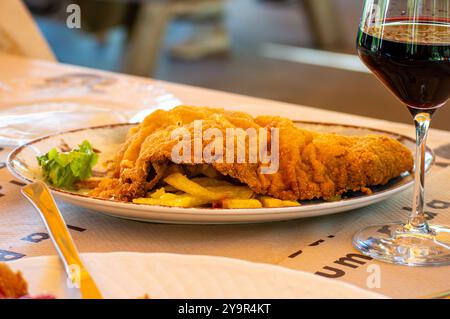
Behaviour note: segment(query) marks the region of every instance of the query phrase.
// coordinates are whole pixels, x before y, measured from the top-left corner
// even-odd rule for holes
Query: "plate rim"
[[[251,216],[265,214],[282,214],[297,213],[303,211],[318,211],[348,206],[353,206],[368,201],[372,203],[391,192],[398,193],[409,188],[413,185],[414,179],[404,184],[393,188],[387,189],[368,195],[331,202],[325,202],[309,205],[304,205],[292,207],[266,208],[238,209],[208,208],[197,208],[169,207],[154,205],[145,205],[128,202],[123,202],[102,198],[98,198],[82,194],[79,194],[64,190],[47,185],[54,194],[64,199],[77,198],[81,198],[85,202],[102,206],[117,207],[117,209],[123,209],[132,207],[141,212],[149,212],[150,210],[156,213],[163,213],[172,215],[189,215],[193,213],[199,216],[204,215],[213,215],[216,217],[238,215],[244,215]],[[7,156],[6,165],[9,171],[17,178],[27,183],[31,183],[35,181],[23,176],[14,166],[13,161],[25,148],[43,140],[48,139],[64,134],[75,133],[80,131],[131,126],[139,125],[139,123],[114,123],[110,124],[86,127],[57,132],[36,138],[14,148]],[[362,126],[329,122],[291,120],[297,124],[333,126],[356,129],[363,129],[384,135],[388,134],[406,140],[415,144],[415,140],[408,136],[398,133],[386,130]],[[431,160],[427,169],[427,174],[435,164],[436,157],[434,151],[427,145],[426,150],[431,156]]]

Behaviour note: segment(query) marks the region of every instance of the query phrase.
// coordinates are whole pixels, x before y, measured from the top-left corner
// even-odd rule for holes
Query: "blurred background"
[[[355,55],[355,41],[363,0],[146,0],[24,0],[57,59],[61,62],[120,72],[225,91],[260,97],[411,124],[411,117],[407,110],[372,76]],[[68,15],[66,11],[69,4],[77,4],[81,10],[81,28],[68,28],[66,22]],[[433,123],[433,127],[450,130],[450,107],[444,107]]]

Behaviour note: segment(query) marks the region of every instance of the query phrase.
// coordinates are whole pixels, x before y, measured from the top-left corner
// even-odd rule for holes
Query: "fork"
[[[61,259],[68,277],[73,285],[78,286],[83,299],[102,299],[102,296],[94,281],[82,262],[77,249],[54,199],[45,183],[38,181],[22,187],[22,193],[33,205],[39,213],[49,232],[50,236]]]

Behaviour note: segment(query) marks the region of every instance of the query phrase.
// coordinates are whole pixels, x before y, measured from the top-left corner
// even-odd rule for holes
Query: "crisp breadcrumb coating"
[[[293,122],[285,118],[269,116],[252,117],[245,113],[198,107],[181,106],[169,111],[157,111],[148,116],[141,124],[131,130],[116,159],[115,166],[115,174],[113,178],[103,180],[91,195],[130,202],[133,198],[142,197],[160,181],[171,164],[171,151],[178,141],[171,138],[172,131],[183,127],[191,133],[191,146],[195,141],[193,120],[202,120],[202,130],[213,128],[220,130],[225,138],[226,128],[256,128],[279,128],[279,170],[273,174],[261,174],[262,163],[215,163],[209,164],[222,175],[230,177],[239,182],[247,185],[257,194],[268,195],[285,200],[333,199],[348,191],[359,191],[370,192],[369,186],[385,184],[402,173],[413,169],[413,158],[410,150],[396,140],[383,135],[351,136],[314,132],[297,127]],[[204,148],[210,142],[201,140],[200,144]],[[225,140],[223,146],[223,154],[227,152]],[[234,147],[247,147],[244,145],[238,145]]]
[[[0,298],[20,298],[26,296],[28,293],[28,286],[26,282],[19,271],[15,273],[4,263],[0,263]]]

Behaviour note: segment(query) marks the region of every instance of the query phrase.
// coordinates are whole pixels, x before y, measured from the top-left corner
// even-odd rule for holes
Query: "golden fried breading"
[[[22,276],[20,272],[15,273],[5,264],[0,262],[0,298],[19,298],[24,296],[28,294],[28,286],[26,282]]]
[[[230,151],[225,140],[227,128],[239,128],[245,130],[249,128],[279,128],[279,170],[272,174],[262,174],[261,169],[264,165],[259,161],[255,163],[232,163],[216,161],[209,164],[222,175],[230,177],[248,186],[257,194],[268,195],[285,200],[307,200],[317,198],[331,199],[348,191],[367,191],[368,186],[381,185],[398,176],[403,172],[412,170],[413,166],[412,154],[404,145],[393,139],[382,135],[346,136],[308,131],[295,126],[293,122],[284,118],[270,116],[252,117],[246,113],[184,106],[168,111],[157,111],[148,116],[143,123],[131,131],[116,160],[116,172],[113,179],[105,179],[91,195],[127,201],[143,196],[159,182],[166,172],[172,161],[171,155],[174,147],[179,141],[171,136],[174,130],[184,128],[190,133],[192,146],[199,142],[203,151],[210,141],[201,140],[196,136],[193,121],[202,119],[202,131],[213,128],[222,132],[223,138],[222,144],[224,154]],[[234,154],[238,154],[238,148],[248,148],[248,143],[234,145]],[[192,165],[206,164],[201,162]]]

